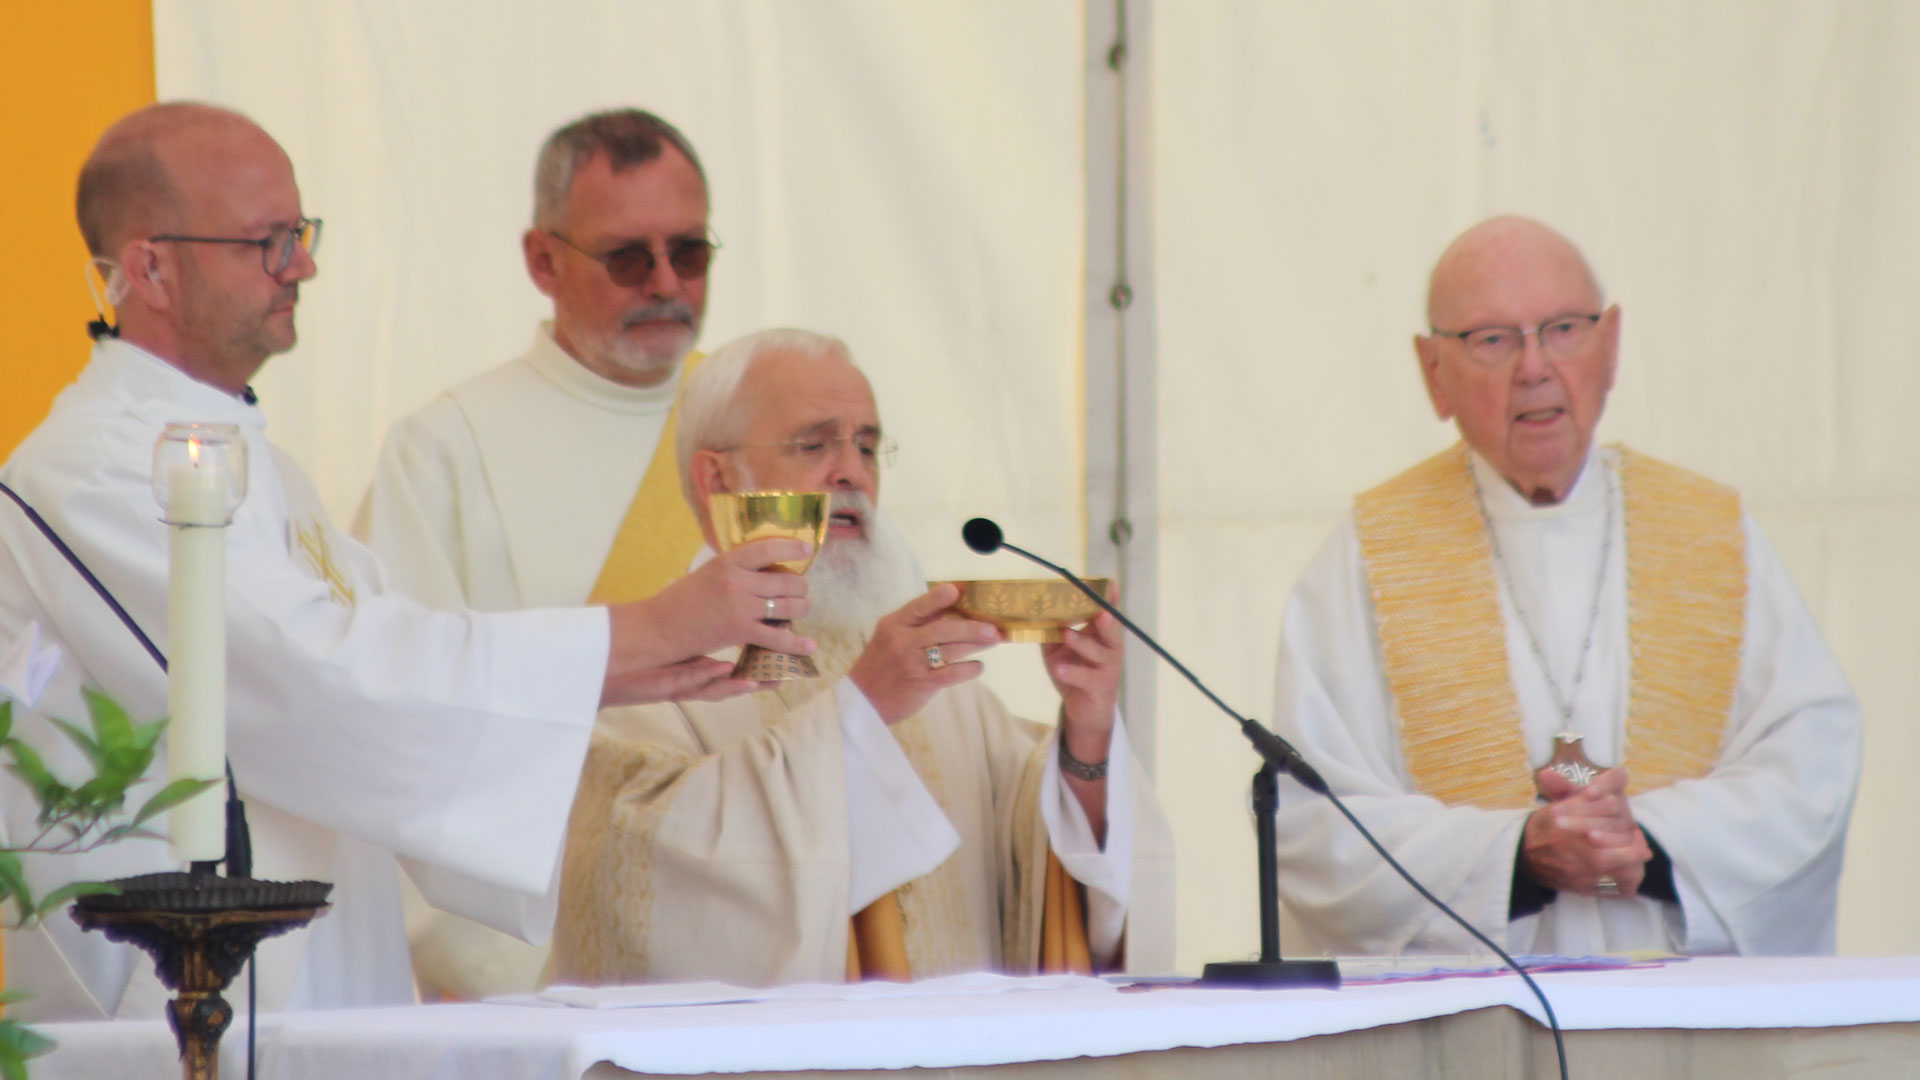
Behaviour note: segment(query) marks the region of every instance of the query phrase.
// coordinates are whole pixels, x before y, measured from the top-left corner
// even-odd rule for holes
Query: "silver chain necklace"
[[[1563,736],[1573,736],[1573,705],[1583,678],[1594,636],[1603,595],[1613,538],[1614,510],[1614,486],[1612,473],[1602,458],[1600,465],[1606,484],[1606,515],[1599,569],[1596,575],[1593,599],[1572,682],[1566,694],[1562,694],[1552,672],[1537,634],[1521,602],[1508,564],[1504,557],[1498,533],[1486,508],[1485,497],[1476,472],[1472,473],[1477,503],[1488,535],[1495,563],[1506,586],[1509,597],[1527,635],[1531,648],[1561,716]]]

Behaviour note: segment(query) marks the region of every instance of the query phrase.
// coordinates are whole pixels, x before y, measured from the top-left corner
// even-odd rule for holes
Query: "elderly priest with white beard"
[[[685,493],[712,544],[708,494],[757,490],[828,490],[834,499],[828,538],[808,575],[811,612],[796,627],[817,639],[819,676],[723,704],[640,707],[603,712],[572,813],[550,977],[556,982],[599,983],[714,979],[752,985],[881,977],[903,979],[966,971],[1167,970],[1172,963],[1172,840],[1115,710],[1122,654],[1119,626],[1105,615],[1042,655],[1063,702],[1058,731],[1015,718],[979,682],[975,655],[998,640],[995,628],[954,614],[951,584],[924,591],[913,559],[877,507],[880,461],[890,453],[868,383],[840,341],[804,331],[773,329],[725,345],[686,379],[677,454]]]
[[[1539,223],[1509,216],[1482,223],[1455,240],[1432,271],[1427,334],[1414,340],[1422,376],[1438,418],[1456,421],[1463,442],[1360,496],[1286,601],[1275,723],[1389,848],[1438,896],[1509,951],[1586,954],[1645,948],[1692,953],[1799,954],[1834,951],[1837,886],[1861,761],[1861,713],[1844,677],[1768,541],[1730,488],[1623,447],[1595,448],[1592,437],[1614,377],[1621,317],[1572,243]],[[1291,785],[1282,795],[1280,862],[1286,905],[1317,946],[1345,953],[1466,952],[1471,940],[1403,884],[1324,802]]]

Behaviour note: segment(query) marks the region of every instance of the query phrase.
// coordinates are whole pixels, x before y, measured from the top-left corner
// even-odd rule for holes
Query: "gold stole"
[[[955,971],[959,962],[950,942],[939,941],[938,928],[965,925],[970,913],[954,859],[882,896],[850,917],[846,971],[847,982],[869,979],[904,981]],[[1013,972],[1092,974],[1082,887],[1066,871],[1055,854],[1039,839],[1037,849],[1045,851],[1045,874],[1037,940],[1028,955],[1002,955]],[[891,730],[914,769],[938,804],[948,810],[947,791],[937,757],[924,732],[924,718],[917,714],[894,725]],[[1030,756],[1014,809],[1016,822],[1026,813],[1038,816],[1038,760],[1045,742]],[[1003,920],[1016,919],[1023,905],[1004,896],[999,908]],[[998,935],[1004,949],[1012,948],[1005,924]],[[1016,881],[1002,883],[1002,890],[1024,891]],[[909,920],[922,929],[909,943]]]
[[[1092,974],[1092,966],[1081,886],[1066,871],[1056,855],[1049,851],[1047,855],[1040,947],[1035,970],[1043,974]],[[876,979],[909,982],[913,977],[905,940],[905,922],[898,889],[879,898],[851,917],[845,980]]]
[[[1405,760],[1419,790],[1451,805],[1522,809],[1534,804],[1532,775],[1506,653],[1506,630],[1498,600],[1485,523],[1478,508],[1467,447],[1458,444],[1355,499],[1354,520],[1373,597],[1388,684],[1397,705]],[[1737,494],[1732,489],[1622,447],[1619,452],[1625,511],[1631,668],[1624,760],[1633,794],[1706,774],[1715,761],[1734,698],[1744,633],[1746,586],[1745,542]]]
[[[705,542],[696,519],[688,506],[680,483],[676,455],[676,436],[679,401],[675,399],[651,459],[586,603],[593,605],[623,603],[648,598],[686,573],[690,562]],[[705,355],[696,351],[685,358],[681,386]]]

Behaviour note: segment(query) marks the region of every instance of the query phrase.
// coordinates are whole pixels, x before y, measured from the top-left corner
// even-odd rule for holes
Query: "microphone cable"
[[[39,532],[83,579],[137,641],[163,674],[168,674],[169,667],[165,656],[121,604],[43,517],[6,483],[0,481],[0,491],[18,507]],[[228,873],[230,877],[251,877],[251,841],[243,804],[239,797],[230,760],[223,756],[228,793],[226,812],[228,832]],[[257,974],[255,958],[249,957],[247,965],[248,995],[247,1080],[256,1080]]]
[[[963,541],[979,555],[1005,548],[1063,577],[1115,618],[1220,709],[1240,724],[1241,729],[1263,754],[1308,789],[1325,796],[1393,870],[1421,896],[1486,947],[1521,978],[1544,1010],[1554,1043],[1561,1080],[1568,1080],[1569,1074],[1562,1032],[1552,1005],[1530,974],[1508,953],[1419,882],[1360,821],[1290,743],[1267,728],[1233,710],[1155,640],[1104,597],[1069,570],[1005,541],[1001,527],[987,518],[973,518],[962,529]],[[1277,762],[1268,748],[1282,756]]]

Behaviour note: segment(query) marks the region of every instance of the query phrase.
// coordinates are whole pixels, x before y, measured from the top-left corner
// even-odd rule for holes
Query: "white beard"
[[[925,591],[927,586],[916,560],[891,520],[859,494],[835,496],[835,505],[860,509],[867,536],[856,540],[828,539],[807,573],[809,616],[795,625],[802,634],[868,639],[876,623]]]

